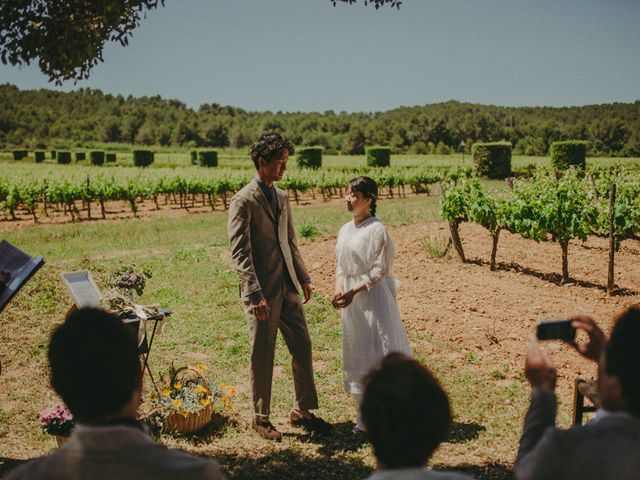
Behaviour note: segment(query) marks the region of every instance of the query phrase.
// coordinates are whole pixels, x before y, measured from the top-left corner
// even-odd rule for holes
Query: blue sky
[[[155,95],[178,99],[193,107],[212,102],[253,110],[290,111],[380,111],[403,105],[420,105],[451,100],[500,105],[545,105],[560,106],[640,100],[640,0],[404,0],[400,10],[366,8],[361,0],[356,5],[332,7],[330,0],[166,0],[166,7],[150,13],[126,48],[113,44],[105,48],[104,62],[94,69],[90,80],[63,85],[62,90],[89,87],[116,94]],[[0,65],[0,81],[12,83],[22,88],[57,88],[34,66],[21,68]]]

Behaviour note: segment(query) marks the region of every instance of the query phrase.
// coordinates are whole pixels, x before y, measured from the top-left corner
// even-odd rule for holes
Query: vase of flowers
[[[39,422],[44,433],[50,434],[55,436],[58,446],[60,446],[69,439],[74,425],[73,416],[65,404],[60,404],[54,407],[46,409],[39,413]]]

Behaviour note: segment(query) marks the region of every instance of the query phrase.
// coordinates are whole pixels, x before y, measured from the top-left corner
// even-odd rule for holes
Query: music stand
[[[171,315],[172,311],[166,308],[160,309],[159,314],[149,316],[140,308],[121,320],[130,329],[137,340],[138,354],[143,361],[142,374],[147,371],[152,382],[154,389],[159,392],[148,363],[151,349],[157,329],[158,322]],[[75,303],[69,310],[67,316],[77,309],[87,307],[100,308],[101,293],[88,270],[68,272],[60,274]],[[149,321],[153,322],[151,334],[148,338],[146,327]]]

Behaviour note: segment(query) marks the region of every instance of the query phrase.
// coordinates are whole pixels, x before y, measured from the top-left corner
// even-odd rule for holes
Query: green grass
[[[169,366],[207,362],[215,381],[237,386],[239,419],[219,429],[211,427],[198,437],[160,437],[161,442],[199,454],[215,456],[232,478],[364,478],[374,466],[373,454],[363,440],[350,433],[356,412],[352,399],[342,389],[341,323],[328,298],[316,293],[306,312],[311,336],[322,415],[337,425],[335,434],[324,441],[286,428],[282,444],[270,444],[256,437],[247,426],[251,411],[248,368],[249,348],[247,328],[238,298],[237,279],[227,264],[226,216],[222,211],[204,214],[72,224],[4,231],[2,236],[30,253],[44,255],[46,264],[3,313],[0,323],[0,352],[3,368],[0,396],[0,458],[28,458],[48,452],[54,445],[53,439],[39,432],[37,412],[58,402],[47,382],[46,349],[49,332],[63,317],[71,301],[59,278],[60,272],[89,268],[99,284],[122,262],[132,262],[149,267],[153,272],[141,301],[169,306],[174,311],[154,345],[150,363],[155,375]],[[461,346],[417,332],[408,332],[417,357],[437,373],[450,394],[456,414],[456,437],[438,452],[432,464],[437,468],[461,468],[482,478],[508,478],[508,463],[512,457],[526,405],[527,390],[522,379],[512,379],[499,364],[493,367],[502,374],[477,376],[477,366],[492,359],[464,353]],[[438,197],[414,197],[380,201],[379,216],[388,226],[437,220]],[[297,225],[313,225],[319,235],[332,235],[350,217],[341,203],[336,202],[293,208]],[[292,401],[292,379],[289,354],[280,338],[277,349],[272,408],[274,420],[282,426]],[[474,453],[473,462],[458,460],[461,452]],[[436,348],[438,354],[422,355],[428,344]],[[452,360],[449,353],[460,354],[467,362]]]

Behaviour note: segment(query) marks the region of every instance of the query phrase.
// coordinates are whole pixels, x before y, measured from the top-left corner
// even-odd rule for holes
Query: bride
[[[359,410],[362,395],[362,378],[370,368],[390,352],[394,351],[412,355],[396,302],[396,281],[391,275],[393,256],[393,246],[384,226],[375,216],[376,211],[377,185],[370,177],[361,176],[348,183],[345,199],[347,208],[354,219],[341,227],[336,244],[337,267],[335,292],[332,303],[334,307],[342,310],[343,329],[344,389],[353,395]],[[359,413],[354,431],[364,431],[364,426]]]

